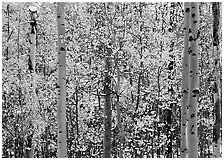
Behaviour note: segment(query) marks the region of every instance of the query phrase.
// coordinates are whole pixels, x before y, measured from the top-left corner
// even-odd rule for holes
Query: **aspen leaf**
[[[165,50],[162,54],[162,58],[163,60],[167,60],[169,58],[168,54],[169,54],[168,50]]]

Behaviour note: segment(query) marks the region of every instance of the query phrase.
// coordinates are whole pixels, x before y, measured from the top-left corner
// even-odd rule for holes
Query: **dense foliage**
[[[183,25],[184,12],[182,3],[89,3],[66,3],[65,7],[67,59],[67,74],[66,79],[67,95],[66,99],[67,107],[67,131],[68,157],[102,157],[103,143],[103,122],[104,94],[103,90],[105,49],[109,46],[112,50],[110,76],[113,82],[110,84],[112,109],[112,157],[118,157],[119,151],[119,133],[116,115],[115,99],[119,95],[121,115],[121,122],[124,127],[125,136],[124,157],[167,157],[169,151],[167,150],[169,135],[172,140],[172,157],[180,157],[180,118],[181,96],[181,78],[184,30]],[[30,136],[33,136],[35,150],[34,157],[57,157],[57,126],[56,122],[57,90],[57,38],[56,3],[6,3],[2,4],[2,141],[3,157],[26,157],[26,152]],[[212,24],[213,18],[210,3],[200,3],[200,29],[199,52],[200,80],[200,94],[198,102],[198,129],[199,147],[198,152],[201,157],[210,157],[212,153],[212,128],[214,123],[212,90],[214,67],[214,58],[212,54]],[[30,16],[28,10],[28,5],[36,5],[38,9],[37,25],[36,88],[38,107],[33,110],[32,101],[32,79],[28,65],[28,57],[30,50]],[[119,66],[121,79],[120,92],[116,93],[114,89],[117,82],[116,64]],[[171,129],[167,129],[167,117],[171,113]],[[221,80],[221,65],[219,69]]]

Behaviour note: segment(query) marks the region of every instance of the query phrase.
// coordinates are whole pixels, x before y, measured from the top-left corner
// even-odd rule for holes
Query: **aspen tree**
[[[64,3],[62,2],[58,2],[57,5],[57,18],[58,38],[58,66],[59,64],[58,77],[59,86],[58,99],[57,117],[58,131],[58,149],[57,147],[58,158],[62,158],[67,157],[67,153],[66,130],[66,55],[65,36],[65,27],[64,8]]]
[[[110,93],[111,95],[110,86],[111,82],[110,71],[111,66],[110,61],[110,57],[112,53],[112,48],[111,50],[110,46],[103,46],[106,48],[104,49],[106,53],[105,60],[105,68],[104,85],[105,100],[104,113],[104,136],[103,153],[103,157],[106,158],[110,158],[111,156],[111,114],[112,116],[111,107],[111,98]]]
[[[116,58],[116,64],[115,64],[117,72],[117,82],[115,88],[115,90],[117,98],[115,102],[117,113],[117,121],[119,129],[120,144],[119,157],[119,158],[123,158],[123,154],[124,140],[124,131],[123,127],[121,123],[121,114],[120,107],[119,103],[120,103],[119,99],[119,95],[120,81],[120,70],[118,64],[118,53],[117,51]]]
[[[198,56],[198,48],[199,28],[199,6],[198,2],[191,2],[191,21],[190,23],[191,27],[189,39],[190,43],[189,51],[190,57],[190,65],[189,69],[190,83],[189,104],[187,112],[188,119],[187,130],[187,141],[188,153],[187,157],[190,158],[197,158],[198,156],[198,148],[197,127],[197,111],[198,103],[197,101],[199,93],[199,77]]]
[[[215,122],[213,128],[213,157],[216,158],[220,158],[220,126],[221,128],[220,107],[219,88],[219,74],[218,70],[219,64],[219,48],[218,50],[219,44],[219,31],[220,15],[219,2],[213,2],[212,5],[212,10],[214,19],[213,22],[213,56],[215,57],[214,60],[214,70],[215,68],[214,75],[214,86],[213,90],[214,108]]]
[[[119,97],[120,91],[120,85],[121,79],[119,65],[119,56],[118,58],[119,52],[116,52],[115,59],[115,63],[117,74],[117,82],[115,87],[116,97],[115,104],[117,112],[117,120],[119,131],[120,146],[119,147],[119,158],[123,158],[124,141],[124,129],[121,122],[121,118],[120,101],[120,95]],[[122,21],[124,22],[123,35],[123,40],[125,37],[126,32],[125,27],[125,20],[124,16],[125,6],[127,4],[123,3],[122,6],[121,11],[122,9]],[[122,50],[122,42],[119,42],[119,50]],[[119,5],[118,3],[117,5]]]
[[[187,153],[186,138],[186,132],[187,108],[187,104],[189,89],[189,51],[189,33],[190,15],[190,2],[184,2],[184,12],[185,10],[184,17],[184,49],[183,53],[182,70],[182,95],[181,114],[181,152],[180,154],[181,158],[185,158]]]
[[[37,23],[36,22],[36,18],[37,8],[34,6],[29,6],[29,8],[31,19],[30,23],[31,27],[31,31],[30,46],[30,54],[28,62],[29,60],[29,70],[35,74],[35,63],[36,47],[36,27]]]
[[[36,24],[37,26],[36,20],[36,16],[37,10],[36,6],[29,6],[30,17],[31,17],[30,23],[31,27],[30,42],[30,53],[28,61],[28,67],[31,73],[33,73],[33,82],[32,86],[33,94],[33,107],[34,105],[33,111],[34,113],[36,106],[36,96],[35,92],[36,88],[35,75],[35,68],[36,44]],[[33,142],[33,133],[32,133],[28,136],[27,141],[28,141],[27,152],[27,157],[29,158],[33,158],[34,153]]]

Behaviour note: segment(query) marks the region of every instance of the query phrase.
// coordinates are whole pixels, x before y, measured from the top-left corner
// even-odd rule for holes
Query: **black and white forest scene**
[[[222,158],[222,2],[199,2],[113,1],[91,1],[83,2],[79,1],[59,2],[15,2],[2,1],[1,6],[2,25],[1,36],[2,63],[1,108],[1,158],[8,158]]]

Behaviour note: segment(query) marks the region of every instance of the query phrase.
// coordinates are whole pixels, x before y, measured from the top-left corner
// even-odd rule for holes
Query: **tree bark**
[[[166,126],[165,124],[166,129],[167,143],[167,158],[172,158],[172,136],[171,129],[171,125],[172,119],[171,121],[172,113],[172,108],[173,104],[171,102],[169,109],[166,109]]]
[[[187,113],[187,103],[189,92],[189,36],[190,12],[190,2],[185,2],[184,5],[184,12],[185,10],[184,19],[184,49],[183,53],[182,70],[182,95],[181,114],[181,149],[180,154],[181,158],[186,158],[187,151],[186,140],[186,131]]]
[[[112,53],[112,49],[110,48],[105,47],[106,54],[105,59],[105,69],[104,86],[105,99],[104,114],[104,136],[103,157],[106,158],[110,158],[111,156],[111,114],[112,116],[111,107],[111,98],[110,93],[111,95],[110,86],[111,82],[110,71],[111,64],[110,63],[110,57]]]
[[[131,96],[131,102],[133,105],[134,101],[134,97],[132,89],[133,85],[133,77],[131,72],[131,68],[129,68],[129,74],[130,80],[131,92],[130,90],[131,94],[130,92]]]
[[[7,41],[9,44],[10,30],[10,13],[9,9],[10,5],[8,3],[7,8],[7,31],[8,37]],[[8,60],[9,50],[7,45],[6,52],[6,56],[5,54],[6,60]],[[18,52],[19,52],[19,51],[18,50]]]
[[[199,6],[198,2],[191,2],[191,23],[190,21],[191,27],[191,33],[189,37],[190,45],[190,52],[189,50],[190,58],[190,71],[189,69],[190,77],[190,87],[189,104],[187,112],[188,112],[187,136],[187,141],[188,153],[187,157],[190,158],[197,158],[198,156],[198,148],[197,127],[197,115],[198,103],[197,101],[199,93],[199,77],[198,56],[198,52],[199,24]]]
[[[64,7],[64,3],[62,2],[58,2],[57,5],[57,18],[58,38],[58,62],[59,66],[58,77],[59,83],[58,102],[57,116],[58,132],[58,146],[57,150],[58,154],[58,158],[63,158],[67,157],[67,149],[66,126],[66,55],[65,36],[65,28]]]
[[[76,94],[75,92],[76,97],[75,95],[76,99],[75,97],[75,108],[76,112],[75,110],[76,118],[76,126],[77,138],[77,142],[79,142],[79,122],[78,124],[79,121],[78,114],[79,116],[78,112],[79,114],[78,109],[78,104],[79,106],[78,101],[78,97],[79,99],[78,94],[78,83],[75,84],[77,85],[75,90]]]
[[[30,47],[30,51],[28,67],[29,67],[30,73],[33,73],[33,82],[32,86],[33,94],[33,105],[32,112],[35,112],[36,108],[36,90],[35,73],[35,68],[36,50],[36,17],[37,8],[35,6],[31,6],[29,7],[33,9],[29,9],[31,18],[30,21],[31,28]],[[33,137],[33,133],[32,133],[29,138],[29,143],[28,141],[29,146],[28,152],[27,154],[28,158],[33,158],[34,154]],[[35,113],[32,114],[35,115]]]
[[[139,108],[140,98],[140,92],[141,84],[141,80],[142,70],[141,72],[140,70],[138,79],[137,92],[137,96],[136,105],[135,112],[137,115],[138,106]],[[142,63],[141,62],[141,64],[142,64]]]
[[[213,22],[213,56],[215,57],[214,60],[214,69],[215,67],[214,76],[214,86],[213,90],[214,108],[215,122],[213,128],[213,157],[216,158],[220,158],[220,129],[221,125],[220,108],[219,86],[219,74],[218,70],[219,64],[219,48],[218,50],[219,44],[219,31],[220,15],[219,2],[213,2],[212,5],[212,10],[214,19]]]
[[[121,123],[121,114],[120,107],[119,103],[120,103],[119,99],[119,95],[120,81],[120,72],[118,64],[118,53],[117,51],[116,58],[116,64],[115,64],[117,72],[117,82],[115,88],[116,96],[117,98],[115,102],[117,113],[117,121],[119,129],[120,144],[119,153],[119,158],[123,158],[123,154],[124,140],[124,131],[123,127]]]

